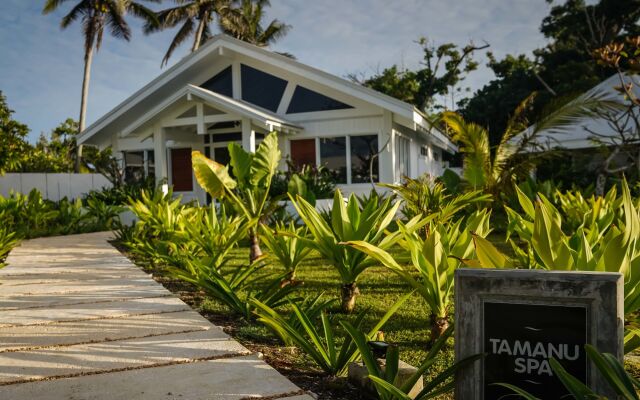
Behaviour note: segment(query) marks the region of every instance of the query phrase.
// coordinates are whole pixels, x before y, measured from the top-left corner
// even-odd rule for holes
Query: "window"
[[[296,113],[336,110],[354,108],[351,106],[301,86],[296,86],[293,96],[288,108],[287,113],[291,114]]]
[[[399,181],[404,177],[409,176],[410,168],[410,142],[407,138],[400,136],[396,136],[395,139],[396,172],[395,178]]]
[[[241,77],[242,99],[271,111],[276,112],[286,87],[287,81],[267,73],[258,70],[243,64],[241,67]]]
[[[232,69],[230,65],[229,67],[225,69],[201,85],[200,87],[229,97],[233,97],[232,80]]]
[[[155,176],[155,171],[154,154],[153,150],[142,150],[138,151],[131,151],[123,152],[125,168],[124,178],[126,183],[138,183],[150,176]]]
[[[370,182],[370,166],[372,158],[378,153],[378,135],[365,135],[363,136],[350,136],[350,154],[351,176],[351,183],[365,183]],[[374,181],[379,182],[379,162],[374,160],[371,173]]]
[[[429,147],[427,146],[421,146],[420,150],[421,156],[428,158],[429,156]]]
[[[290,143],[290,152],[291,160],[293,164],[296,168],[300,168],[304,165],[316,166],[316,148],[315,139],[303,139],[301,140],[292,140]]]
[[[346,137],[337,137],[335,138],[320,138],[320,164],[326,167],[333,176],[337,184],[347,184]]]

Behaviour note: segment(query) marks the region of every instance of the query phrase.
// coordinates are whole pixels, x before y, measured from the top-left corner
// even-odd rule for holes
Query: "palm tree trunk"
[[[341,305],[342,311],[346,313],[350,313],[354,311],[355,307],[356,300],[356,296],[360,293],[355,282],[342,285],[341,290]]]
[[[203,15],[199,22],[198,27],[196,34],[194,38],[194,43],[192,48],[192,52],[195,52],[200,46],[204,30],[205,22],[206,15]]]
[[[80,111],[78,133],[82,133],[84,131],[86,124],[86,115],[88,94],[92,60],[93,56],[93,45],[85,52],[84,74],[83,78],[81,100],[81,107]],[[78,144],[77,143],[76,150],[75,171],[76,173],[80,172],[82,152],[82,145]]]
[[[260,243],[257,231],[258,230],[253,228],[249,230],[250,250],[250,262],[252,263],[258,258],[262,256],[263,254],[260,247]]]

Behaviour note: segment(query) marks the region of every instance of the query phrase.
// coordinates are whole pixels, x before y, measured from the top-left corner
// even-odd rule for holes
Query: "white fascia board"
[[[130,96],[84,130],[78,137],[78,142],[82,143],[95,134],[106,127],[110,123],[130,109],[166,84],[175,77],[211,53],[220,44],[218,40],[213,40],[201,47],[199,51],[194,52],[186,56],[181,60]]]

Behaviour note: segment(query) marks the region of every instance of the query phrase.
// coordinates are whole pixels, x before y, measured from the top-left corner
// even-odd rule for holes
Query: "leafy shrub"
[[[293,343],[312,358],[321,369],[330,374],[340,376],[345,374],[349,363],[356,360],[359,355],[358,348],[351,336],[347,335],[338,347],[332,319],[328,316],[325,310],[320,311],[321,331],[317,329],[311,316],[294,303],[289,303],[299,324],[294,324],[291,320],[284,317],[267,305],[257,299],[251,299],[252,304],[256,307],[255,312],[258,316],[258,320],[275,332],[286,342]],[[410,292],[399,299],[365,336],[371,341],[377,333],[389,319],[413,293]],[[355,329],[360,329],[365,313],[361,312],[354,323]]]
[[[0,268],[4,267],[6,264],[4,263],[9,253],[14,247],[18,245],[19,241],[15,232],[11,232],[7,227],[0,227]],[[3,213],[0,213],[0,220],[2,220]]]
[[[271,190],[272,197],[283,196],[291,192],[290,187],[292,180],[298,179],[304,183],[309,192],[313,194],[315,199],[324,199],[331,198],[335,190],[336,181],[327,168],[323,166],[308,165],[296,166],[291,160],[287,160],[287,167],[286,171],[279,171],[274,177]]]
[[[285,224],[281,222],[276,222],[274,230],[266,226],[262,226],[261,230],[262,234],[261,239],[269,251],[268,257],[274,259],[280,263],[286,271],[288,280],[291,281],[295,280],[295,273],[298,266],[307,256],[313,250],[297,237],[307,238],[308,234],[308,228],[304,226],[298,227],[292,222]]]
[[[342,325],[355,342],[360,352],[363,362],[376,389],[379,399],[384,400],[398,399],[403,400],[426,400],[445,394],[453,390],[454,382],[451,378],[455,375],[457,371],[480,358],[482,356],[472,356],[458,362],[443,371],[426,383],[421,391],[413,397],[407,395],[411,390],[418,380],[422,379],[424,373],[437,362],[437,356],[453,333],[453,325],[451,325],[433,345],[425,358],[415,372],[401,384],[396,380],[399,366],[399,351],[396,345],[387,346],[384,371],[380,366],[370,347],[368,338],[362,332],[346,321],[341,321]]]
[[[346,204],[340,190],[336,190],[334,197],[331,214],[331,221],[326,221],[316,208],[300,197],[291,200],[300,217],[309,230],[311,238],[296,236],[303,246],[314,249],[330,262],[339,274],[342,282],[342,311],[351,313],[355,307],[355,298],[359,292],[356,282],[360,274],[374,263],[373,259],[351,247],[345,246],[342,242],[353,241],[363,241],[385,248],[391,247],[398,239],[397,235],[384,235],[385,230],[394,218],[401,203],[391,204],[391,197],[381,202],[378,197],[370,197],[369,201],[361,207],[353,193]]]
[[[351,248],[362,252],[394,272],[418,292],[429,306],[431,325],[431,337],[434,341],[444,333],[449,325],[449,317],[451,309],[455,270],[464,264],[472,263],[471,259],[475,258],[473,241],[474,237],[484,238],[490,232],[489,227],[490,211],[482,210],[474,213],[467,218],[450,224],[430,223],[426,237],[410,227],[429,224],[438,214],[432,214],[418,223],[418,216],[406,224],[398,222],[400,240],[398,244],[409,254],[410,266],[404,266],[383,248],[365,240],[353,240],[346,243]],[[421,279],[413,277],[416,271]]]

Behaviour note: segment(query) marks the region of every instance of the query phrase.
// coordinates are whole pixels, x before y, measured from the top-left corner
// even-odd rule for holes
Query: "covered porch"
[[[301,127],[287,121],[275,114],[245,102],[216,93],[191,85],[187,85],[122,130],[113,151],[122,152],[125,163],[125,174],[132,171],[133,165],[146,176],[154,176],[157,184],[166,183],[172,187],[175,194],[182,195],[185,201],[195,200],[206,202],[206,193],[196,184],[191,164],[191,152],[196,150],[224,165],[229,162],[228,144],[234,142],[242,145],[245,150],[254,152],[264,136],[274,130],[283,135],[292,135],[302,131]],[[285,141],[281,139],[280,144],[284,153]]]

